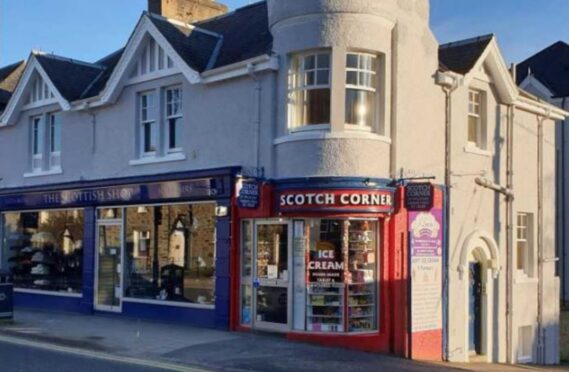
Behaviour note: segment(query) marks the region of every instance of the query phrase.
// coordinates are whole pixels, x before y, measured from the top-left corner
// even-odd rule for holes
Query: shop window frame
[[[59,208],[15,210],[7,210],[0,212],[0,270],[8,270],[8,268],[2,267],[2,263],[5,257],[4,248],[5,241],[4,240],[5,214],[24,213],[56,212],[79,211],[83,212],[83,221],[85,221],[86,214],[88,212],[88,208],[79,207],[77,208]],[[14,293],[23,293],[34,294],[58,297],[83,298],[83,289],[85,277],[83,276],[84,268],[82,268],[81,285],[81,292],[64,292],[47,290],[43,290],[24,288],[19,288],[14,285]],[[83,234],[85,234],[85,222],[83,224]],[[85,253],[85,246],[83,246],[83,256]],[[84,235],[82,240],[86,240]]]
[[[121,210],[121,217],[119,218],[104,220],[100,221],[109,221],[113,222],[122,221],[123,227],[123,253],[124,257],[122,265],[121,275],[122,283],[126,283],[124,275],[125,271],[124,266],[126,263],[126,234],[127,228],[126,217],[127,219],[126,210],[127,208],[166,206],[192,204],[190,205],[207,204],[213,204],[218,205],[218,200],[203,200],[201,201],[182,201],[163,203],[145,203],[122,205],[104,206],[100,206],[95,209],[95,221],[98,222],[98,211],[105,209],[117,209]],[[162,300],[144,299],[139,299],[125,296],[125,285],[121,289],[121,305],[124,303],[133,303],[155,305],[183,308],[189,308],[209,310],[216,310],[215,302],[216,296],[217,269],[214,269],[213,281],[214,295],[214,304],[203,304],[179,302]],[[215,218],[214,235],[213,243],[214,263],[217,264],[217,217],[214,213]]]

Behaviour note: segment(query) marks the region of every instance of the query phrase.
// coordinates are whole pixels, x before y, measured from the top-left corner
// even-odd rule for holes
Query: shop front
[[[231,194],[235,169],[209,171],[64,185],[30,189],[6,190],[0,194],[1,227],[1,268],[11,272],[14,278],[16,306],[94,313],[100,312],[202,325],[208,327],[227,328],[229,300],[229,263]]]
[[[384,352],[393,352],[393,318],[399,319],[405,329],[405,291],[397,304],[398,297],[391,295],[394,271],[394,234],[399,228],[404,234],[402,242],[406,242],[406,224],[397,215],[402,208],[397,201],[398,190],[384,180],[334,179],[272,181],[259,186],[260,202],[258,206],[247,205],[239,209],[240,234],[239,267],[238,307],[234,310],[239,322],[233,326],[240,330],[257,330],[283,332],[291,339]],[[404,348],[403,330],[396,341]],[[405,265],[397,259],[398,265]]]

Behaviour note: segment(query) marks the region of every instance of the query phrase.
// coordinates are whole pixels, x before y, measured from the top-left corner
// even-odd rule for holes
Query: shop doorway
[[[122,308],[122,266],[123,258],[123,225],[122,220],[116,220],[114,221],[100,221],[97,223],[96,262],[96,270],[95,297],[94,306],[96,310],[115,312],[121,312]]]
[[[469,349],[470,355],[482,355],[482,290],[483,286],[482,281],[482,265],[478,262],[471,262],[469,266]]]
[[[289,251],[291,236],[290,225],[286,223],[278,223],[269,222],[255,224],[255,246],[253,258],[253,327],[259,329],[277,331],[285,331],[289,330],[290,316],[290,263],[291,259]]]

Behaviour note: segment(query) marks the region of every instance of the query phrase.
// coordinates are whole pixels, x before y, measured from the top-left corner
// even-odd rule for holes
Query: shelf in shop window
[[[343,305],[341,304],[309,304],[309,306],[314,307],[343,307]]]
[[[318,295],[327,296],[341,296],[342,294],[343,293],[333,292],[309,292],[308,294],[312,296],[320,296]]]
[[[364,292],[360,293],[349,293],[349,296],[371,296],[375,293],[371,292]]]
[[[374,303],[371,303],[367,304],[362,304],[356,305],[354,304],[350,304],[349,307],[366,307],[375,306],[375,304]]]
[[[341,319],[344,317],[341,315],[320,315],[308,314],[309,317],[314,318],[334,319]]]
[[[373,318],[374,316],[374,314],[369,314],[365,315],[349,315],[349,318],[352,319],[358,319]]]

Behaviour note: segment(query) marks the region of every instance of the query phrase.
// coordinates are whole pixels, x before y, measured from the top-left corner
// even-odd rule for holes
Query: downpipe
[[[255,138],[254,136],[255,156],[255,172],[257,177],[263,177],[264,172],[260,167],[260,147],[261,115],[261,108],[262,90],[261,81],[258,75],[255,70],[255,65],[251,63],[247,65],[247,70],[250,77],[254,80],[255,84],[255,107],[254,120],[253,122],[254,126],[254,130]]]

